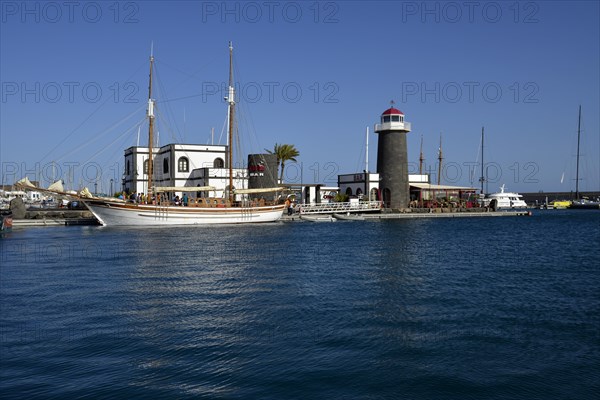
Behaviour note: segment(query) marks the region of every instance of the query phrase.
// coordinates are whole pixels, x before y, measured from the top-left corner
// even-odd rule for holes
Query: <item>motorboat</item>
[[[489,194],[484,198],[484,206],[489,207],[494,210],[503,210],[524,209],[528,207],[526,203],[522,198],[522,195],[514,192],[505,192],[505,185],[503,184],[500,188],[500,192]]]
[[[333,214],[333,217],[338,220],[362,221],[365,220],[364,216],[360,214],[358,214],[347,212],[348,213],[341,214],[337,213]]]
[[[334,222],[337,220],[331,215],[308,215],[300,214],[300,219],[312,222]]]

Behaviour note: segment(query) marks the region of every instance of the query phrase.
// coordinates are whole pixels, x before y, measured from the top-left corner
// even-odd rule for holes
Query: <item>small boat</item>
[[[566,209],[570,207],[571,205],[571,201],[569,200],[557,200],[552,203],[553,209]]]
[[[364,216],[361,214],[355,214],[347,212],[348,213],[342,214],[333,214],[333,217],[338,220],[362,221],[365,220]]]
[[[334,222],[337,220],[331,215],[308,215],[300,214],[300,219],[312,222]]]
[[[0,231],[3,232],[8,232],[12,230],[13,222],[12,216],[12,212],[3,210],[0,215]]]
[[[522,198],[521,194],[510,192],[505,192],[505,185],[503,184],[500,188],[500,192],[490,194],[485,197],[484,201],[484,205],[489,207],[495,210],[502,210],[523,209],[528,207],[526,203]]]
[[[576,177],[575,182],[576,180],[575,200],[571,201],[567,208],[571,209],[600,209],[600,201],[592,201],[584,197],[580,197],[579,186],[579,168],[580,150],[581,128],[581,104],[579,107],[577,146],[577,158]]]
[[[568,207],[570,209],[600,209],[600,201],[594,201],[584,198],[581,199],[572,201]]]

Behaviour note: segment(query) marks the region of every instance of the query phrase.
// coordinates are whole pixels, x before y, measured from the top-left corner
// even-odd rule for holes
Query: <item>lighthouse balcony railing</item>
[[[401,122],[394,121],[390,122],[386,122],[381,124],[375,124],[375,132],[387,130],[403,130],[410,131],[411,129],[411,123],[409,122]]]

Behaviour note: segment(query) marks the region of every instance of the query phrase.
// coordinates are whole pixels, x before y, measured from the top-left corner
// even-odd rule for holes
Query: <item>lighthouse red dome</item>
[[[404,115],[403,112],[395,108],[391,107],[383,112],[382,115]]]

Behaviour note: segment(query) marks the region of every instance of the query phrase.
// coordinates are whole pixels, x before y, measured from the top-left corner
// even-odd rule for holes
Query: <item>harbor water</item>
[[[532,217],[426,219],[377,221],[297,222],[260,225],[131,229],[85,226],[16,229],[0,238],[0,399],[75,398],[346,399],[591,399],[600,397],[600,211],[547,210],[534,212]]]

